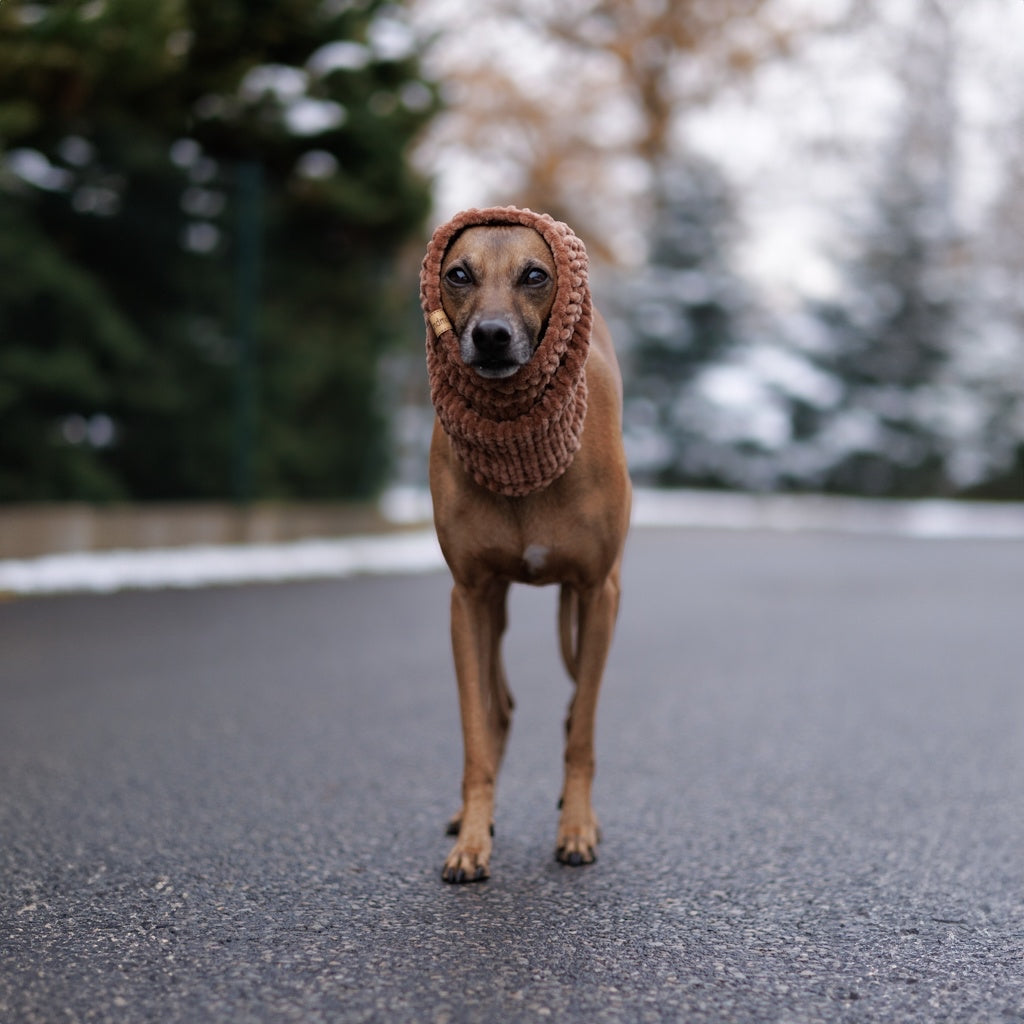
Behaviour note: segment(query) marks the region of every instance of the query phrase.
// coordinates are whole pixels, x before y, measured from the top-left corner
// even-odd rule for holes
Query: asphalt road
[[[445,821],[457,806],[460,742],[447,636],[447,578],[442,574],[227,589],[20,600],[0,605],[0,1021],[601,1022],[1024,1021],[1024,546],[1018,544],[644,530],[630,538],[621,621],[601,703],[596,801],[605,834],[597,865],[567,869],[553,860],[562,717],[570,693],[555,652],[554,591],[514,590],[507,665],[518,708],[500,788],[492,881],[462,888],[441,883]]]

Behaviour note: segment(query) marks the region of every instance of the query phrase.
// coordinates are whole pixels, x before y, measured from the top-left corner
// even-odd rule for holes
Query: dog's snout
[[[520,324],[502,315],[485,315],[468,326],[460,342],[460,355],[464,362],[485,378],[501,379],[512,375],[529,360],[532,350]]]
[[[478,352],[485,357],[500,356],[508,352],[513,336],[512,327],[505,319],[483,319],[472,328],[472,340]]]

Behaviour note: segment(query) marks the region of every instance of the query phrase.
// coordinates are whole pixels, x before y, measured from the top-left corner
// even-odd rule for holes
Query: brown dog
[[[430,481],[438,539],[454,580],[451,607],[451,629],[464,741],[463,802],[448,831],[459,836],[444,865],[442,876],[448,882],[474,882],[488,877],[496,778],[504,751],[513,706],[499,648],[506,623],[506,597],[510,583],[560,584],[559,629],[563,659],[576,687],[566,724],[565,764],[556,858],[570,866],[593,863],[599,834],[591,804],[596,706],[619,603],[621,558],[629,521],[631,494],[621,436],[622,381],[605,321],[595,314],[584,366],[585,416],[571,463],[554,480],[525,494],[509,496],[479,482],[440,421],[435,422],[430,457]],[[546,331],[561,273],[550,245],[524,214],[525,223],[477,223],[453,234],[440,265],[440,299],[461,359],[485,388],[502,384],[528,367]],[[504,457],[497,446],[492,457]]]

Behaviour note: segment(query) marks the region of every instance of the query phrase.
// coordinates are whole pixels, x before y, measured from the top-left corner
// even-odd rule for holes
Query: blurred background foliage
[[[395,252],[420,229],[430,204],[428,184],[405,160],[406,148],[436,107],[435,90],[420,76],[409,32],[393,5],[302,0],[97,0],[45,3],[6,0],[0,7],[0,225],[0,498],[10,500],[353,496],[371,494],[387,477],[385,408],[377,398],[377,362],[384,348],[405,332],[403,312],[411,304],[396,290],[392,271]]]
[[[193,0],[3,1],[0,20],[0,500],[339,498],[371,495],[388,482],[423,483],[431,414],[424,384],[415,270],[431,224],[470,204],[513,203],[547,211],[572,223],[589,245],[598,300],[612,322],[627,380],[626,439],[639,483],[893,495],[1024,496],[1024,211],[1021,74],[1007,40],[1024,30],[1024,5],[940,0],[485,0],[263,0],[201,4]]]

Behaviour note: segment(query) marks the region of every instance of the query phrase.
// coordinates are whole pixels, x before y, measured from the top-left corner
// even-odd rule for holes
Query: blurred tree
[[[113,415],[131,402],[133,376],[145,362],[145,345],[138,333],[110,301],[101,284],[87,270],[76,265],[18,209],[0,201],[0,293],[0,499],[51,498],[103,499],[126,496],[123,480],[104,456],[113,440]]]
[[[817,482],[832,490],[873,494],[918,495],[945,493],[955,488],[947,465],[958,424],[949,419],[948,369],[963,282],[965,243],[954,218],[955,138],[959,119],[954,98],[954,50],[950,19],[942,3],[928,3],[928,15],[908,23],[896,71],[903,95],[901,115],[870,192],[867,216],[854,227],[852,252],[845,265],[846,287],[842,300],[817,304],[817,315],[833,341],[822,365],[843,382],[843,399],[824,413],[812,433],[831,452],[832,463]]]
[[[973,418],[959,473],[961,480],[977,496],[1020,500],[1024,495],[1024,345],[1020,342],[1024,335],[1024,247],[1020,244],[1024,233],[1024,107],[1008,114],[1008,130],[1000,133],[999,142],[1003,158],[1001,185],[996,191],[971,258],[974,280],[964,297],[965,314],[960,323],[965,341],[956,352],[955,367],[962,384],[982,407],[983,414]],[[1019,75],[1013,76],[1018,85],[1012,94],[1021,96]]]
[[[654,191],[655,211],[647,264],[628,277],[616,293],[617,316],[630,342],[623,354],[627,395],[626,430],[634,472],[665,484],[715,482],[706,423],[699,422],[701,405],[694,393],[694,378],[711,363],[721,363],[734,354],[746,305],[745,289],[731,268],[731,245],[736,229],[736,214],[730,188],[719,171],[707,161],[694,158],[659,173]]]
[[[421,225],[430,200],[426,184],[407,168],[405,149],[437,107],[434,92],[418,72],[413,35],[399,6],[379,0],[349,3],[296,0],[202,3],[197,0],[68,0],[48,4],[8,0],[0,6],[0,206],[5,271],[0,294],[0,499],[227,497],[238,456],[238,379],[258,389],[253,493],[260,496],[344,496],[370,493],[386,475],[385,424],[375,385],[378,355],[394,336],[397,302],[390,274],[395,252]],[[246,234],[262,241],[262,285],[255,331],[257,373],[245,372],[239,337],[247,302],[239,277],[259,254],[244,251]],[[255,207],[241,208],[239,182],[244,175],[258,183]]]
[[[658,202],[649,203],[655,178],[668,171],[678,152],[680,120],[696,106],[708,103],[773,58],[786,55],[810,29],[834,22],[836,16],[809,18],[777,0],[677,0],[671,3],[646,0],[497,0],[480,9],[475,27],[452,30],[446,7],[438,7],[440,17],[431,22],[431,0],[417,0],[425,20],[436,26],[437,40],[430,58],[450,93],[449,111],[434,124],[423,146],[429,163],[474,163],[486,198],[539,208],[579,226],[594,256],[613,262],[628,262],[642,253],[623,251],[624,239],[642,237]]]

